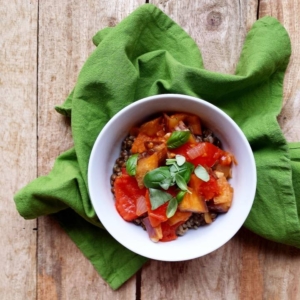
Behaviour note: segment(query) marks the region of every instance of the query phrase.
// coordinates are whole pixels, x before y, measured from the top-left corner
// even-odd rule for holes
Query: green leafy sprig
[[[145,187],[149,188],[149,193],[151,205],[152,210],[157,208],[167,202],[169,202],[167,209],[166,214],[168,218],[172,217],[175,213],[177,209],[178,205],[183,199],[186,193],[190,193],[187,185],[190,179],[192,173],[194,172],[197,177],[205,182],[209,181],[210,177],[206,169],[199,164],[195,169],[193,163],[186,162],[186,158],[181,155],[176,155],[175,158],[169,159],[166,160],[166,166],[160,167],[153,170],[147,173],[144,178],[144,183]],[[174,198],[169,193],[164,192],[170,188],[168,187],[176,185],[180,190]]]

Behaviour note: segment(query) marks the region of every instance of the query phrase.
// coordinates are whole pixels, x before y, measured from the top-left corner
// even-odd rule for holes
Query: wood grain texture
[[[263,281],[261,268],[258,255],[258,242],[252,249],[245,247],[239,236],[244,234],[240,233],[234,239],[215,252],[204,257],[191,261],[175,263],[151,262],[142,272],[141,299],[148,299],[151,292],[156,296],[152,298],[159,299],[203,299],[207,298],[214,299],[259,299],[263,292]],[[157,4],[192,36],[201,50],[205,67],[210,70],[219,72],[234,73],[235,69],[243,44],[244,38],[256,19],[257,9],[257,1],[170,1],[152,1],[152,3]]]
[[[277,244],[263,239],[242,228],[231,241],[217,251],[199,259],[185,262],[171,263],[152,261],[142,270],[141,287],[141,300],[148,299],[151,292],[153,299],[255,299],[299,299],[298,289],[300,274],[298,270],[300,251],[294,248]],[[246,34],[256,19],[258,1],[170,1],[151,1],[159,6],[176,21],[194,38],[202,52],[206,68],[215,71],[233,73]],[[295,109],[299,104],[295,103]],[[289,286],[290,281],[294,282]]]
[[[168,0],[150,0],[149,2],[158,6],[189,33],[201,50],[205,68],[212,71],[227,73],[234,73],[240,54],[245,36],[247,31],[256,19],[257,1],[251,0],[240,1],[238,0],[189,0],[184,1]]]
[[[284,103],[282,111],[279,118],[279,122],[288,141],[300,141],[300,62],[300,40],[299,31],[300,23],[299,19],[300,9],[300,4],[298,0],[261,0],[260,3],[259,16],[262,17],[268,15],[275,17],[281,22],[288,32],[291,40],[292,48],[292,54],[288,68],[285,76],[284,85]]]
[[[0,6],[0,121],[0,159],[1,163],[0,184],[1,188],[0,195],[0,237],[2,269],[0,273],[0,299],[52,299],[118,299],[122,300],[175,299],[183,300],[188,299],[271,299],[300,300],[300,250],[268,241],[242,228],[230,242],[210,255],[192,261],[171,263],[151,261],[142,269],[141,280],[134,277],[116,292],[112,291],[55,221],[50,216],[31,221],[24,221],[17,213],[12,199],[15,192],[35,177],[49,172],[57,155],[70,147],[72,143],[69,121],[54,111],[54,105],[61,104],[74,85],[80,68],[93,49],[91,38],[96,31],[106,26],[114,26],[144,1],[138,0],[95,0],[49,1],[10,0]],[[206,69],[233,74],[245,35],[256,19],[257,7],[259,2],[259,16],[272,15],[281,21],[291,37],[293,53],[284,84],[284,106],[279,120],[288,141],[300,141],[300,87],[299,80],[300,60],[299,21],[300,5],[297,0],[192,0],[150,0],[149,2],[157,5],[182,26],[196,41],[202,52]]]
[[[98,30],[108,26],[115,25],[144,1],[137,0],[123,1],[118,0],[110,1],[60,1],[40,1],[39,8],[39,53],[38,76],[38,133],[39,137],[38,144],[38,174],[43,175],[49,172],[57,156],[72,145],[71,133],[68,120],[58,114],[54,110],[54,105],[62,103],[75,84],[77,76],[85,60],[94,48],[91,39]],[[134,299],[136,287],[134,278],[116,292],[112,291],[63,231],[50,217],[39,218],[38,225],[38,299]]]
[[[1,213],[0,222],[0,259],[1,263],[0,280],[0,299],[35,299],[36,289],[36,220],[26,222],[17,212],[13,200],[13,194],[36,176],[36,67],[37,37],[37,3],[25,0],[18,1],[6,1],[5,5],[0,6],[0,104],[1,119],[0,134],[0,162],[1,167],[0,180],[0,209]]]

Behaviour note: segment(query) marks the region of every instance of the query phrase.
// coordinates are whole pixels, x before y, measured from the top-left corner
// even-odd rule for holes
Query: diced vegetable
[[[158,226],[154,227],[152,226],[150,221],[148,217],[145,217],[142,221],[145,226],[145,227],[150,239],[154,242],[157,242],[162,239],[163,235],[162,233],[162,229],[160,223]]]
[[[156,209],[152,210],[151,208],[151,204],[149,196],[149,192],[147,190],[145,197],[148,210],[148,214],[149,220],[152,226],[152,227],[156,227],[161,223],[167,220],[166,212],[168,204],[168,202],[167,202]]]
[[[165,242],[171,241],[177,239],[176,231],[178,227],[181,224],[171,225],[170,225],[168,221],[161,223],[162,235],[162,237],[160,241]]]
[[[161,117],[159,117],[155,119],[147,122],[143,124],[140,128],[140,133],[146,134],[146,135],[151,137],[153,136],[157,136],[157,133],[161,131],[162,130],[164,130],[164,126],[162,122],[163,118]]]
[[[175,130],[176,127],[179,126],[180,122],[185,122],[193,134],[199,135],[202,134],[201,126],[201,122],[199,117],[194,115],[183,113],[178,113],[173,115],[169,116],[165,114],[164,115],[168,129],[171,131]]]
[[[208,224],[212,223],[212,219],[210,213],[208,212],[206,213],[204,213],[204,219],[206,223],[207,224]]]
[[[179,223],[184,222],[188,220],[192,214],[191,212],[186,212],[177,210],[175,214],[168,220],[168,222],[171,226]]]
[[[140,189],[137,184],[135,178],[123,173],[121,176],[116,179],[114,183],[115,195],[116,203],[115,201],[116,208],[119,213],[123,219],[127,221],[131,221],[137,218],[136,209],[136,202],[139,197],[144,197],[147,189]]]
[[[185,211],[197,213],[201,213],[208,212],[208,211],[204,198],[197,193],[194,189],[190,188],[189,187],[189,192],[187,192],[178,207],[180,211]]]
[[[215,176],[210,175],[210,178],[208,182],[205,182],[200,179],[194,174],[192,174],[191,179],[189,183],[189,186],[192,188],[200,195],[206,200],[207,200],[211,199],[220,194],[218,183],[217,185],[217,180],[213,177]]]
[[[215,168],[215,170],[223,173],[226,178],[231,178],[232,176],[231,166],[230,165],[228,166],[229,165],[225,166],[220,164],[217,164]]]
[[[159,166],[158,160],[158,156],[156,152],[155,153],[147,157],[142,158],[138,160],[136,169],[136,173],[135,177],[137,181],[139,187],[142,188],[144,187],[144,182],[143,182],[145,174],[148,172],[155,169]]]
[[[191,161],[195,166],[200,165],[204,166],[211,167],[221,158],[224,153],[222,150],[210,143],[206,142],[201,142],[192,147],[187,151],[187,155]]]
[[[133,153],[142,153],[146,151],[148,149],[145,147],[145,143],[150,142],[165,142],[165,141],[164,137],[159,136],[155,136],[153,137],[149,136],[144,133],[139,133],[137,137],[135,139],[132,146],[131,151]]]
[[[233,196],[233,189],[229,184],[225,177],[221,177],[217,180],[217,184],[218,186],[220,191],[218,196],[214,197],[214,202],[216,205],[221,204],[227,204],[225,205],[229,208],[231,205],[232,200]]]
[[[143,214],[147,213],[148,210],[147,207],[145,196],[141,196],[137,198],[136,205],[136,215],[139,216],[143,215]]]

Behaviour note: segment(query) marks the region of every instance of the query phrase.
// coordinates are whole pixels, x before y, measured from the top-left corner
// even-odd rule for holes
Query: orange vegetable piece
[[[164,128],[163,119],[164,118],[160,117],[153,120],[147,122],[143,124],[140,128],[140,133],[142,133],[151,137],[153,136],[157,136],[157,133],[162,131],[163,130],[164,132]]]
[[[213,200],[215,205],[219,205],[221,204],[222,206],[227,208],[227,212],[230,207],[232,202],[233,196],[233,189],[228,182],[224,176],[221,176],[217,181],[220,191],[219,196],[215,197],[214,198]]]
[[[193,134],[197,135],[201,135],[202,133],[201,122],[199,117],[195,115],[188,115],[186,120],[189,128]]]
[[[132,145],[131,152],[134,153],[142,153],[148,150],[147,149],[145,146],[145,143],[150,142],[165,142],[165,139],[162,137],[161,136],[151,137],[142,132],[138,134]]]
[[[207,209],[206,203],[203,197],[197,193],[194,189],[190,188],[189,189],[190,193],[187,192],[178,207],[180,211],[187,211],[197,213],[201,213],[208,212],[208,207]]]
[[[188,212],[182,211],[177,210],[173,216],[168,220],[169,225],[173,226],[174,225],[183,222],[183,223],[187,221],[190,217],[192,214],[192,212]]]
[[[146,151],[145,142],[150,141],[152,141],[152,139],[147,135],[143,133],[139,133],[137,137],[135,139],[132,145],[131,152],[134,153],[141,153]]]
[[[143,188],[144,186],[143,180],[146,173],[158,167],[159,166],[158,161],[159,161],[157,153],[155,151],[155,153],[147,157],[142,158],[138,160],[136,169],[136,173],[135,177],[140,188]]]
[[[200,135],[202,134],[201,123],[200,119],[198,116],[186,113],[177,113],[175,114],[170,116],[164,115],[168,129],[171,131],[175,130],[176,127],[179,126],[180,122],[184,122],[186,126],[187,127],[188,127],[193,134]]]

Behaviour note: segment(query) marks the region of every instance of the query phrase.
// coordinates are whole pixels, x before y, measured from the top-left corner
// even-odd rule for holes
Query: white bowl
[[[174,94],[163,94],[165,95],[152,96],[138,101],[126,107],[114,116],[101,131],[95,143],[91,153],[88,170],[88,183],[91,200],[94,208],[100,220],[109,233],[120,243],[127,248],[136,253],[152,259],[164,261],[183,261],[203,256],[219,248],[232,238],[235,233],[240,229],[249,213],[253,203],[256,189],[256,169],[254,157],[248,141],[239,127],[228,115],[213,105],[203,100],[189,96]],[[163,242],[155,243],[150,240],[147,233],[142,228],[122,219],[116,210],[113,196],[111,192],[110,178],[115,161],[119,156],[122,142],[131,127],[141,122],[146,118],[157,112],[176,112],[174,111],[192,113],[198,115],[206,126],[214,132],[217,137],[221,140],[223,148],[234,154],[239,164],[232,167],[233,177],[230,182],[234,189],[234,195],[231,209],[225,214],[219,215],[212,224],[194,230],[190,230],[182,237],[170,242]]]

